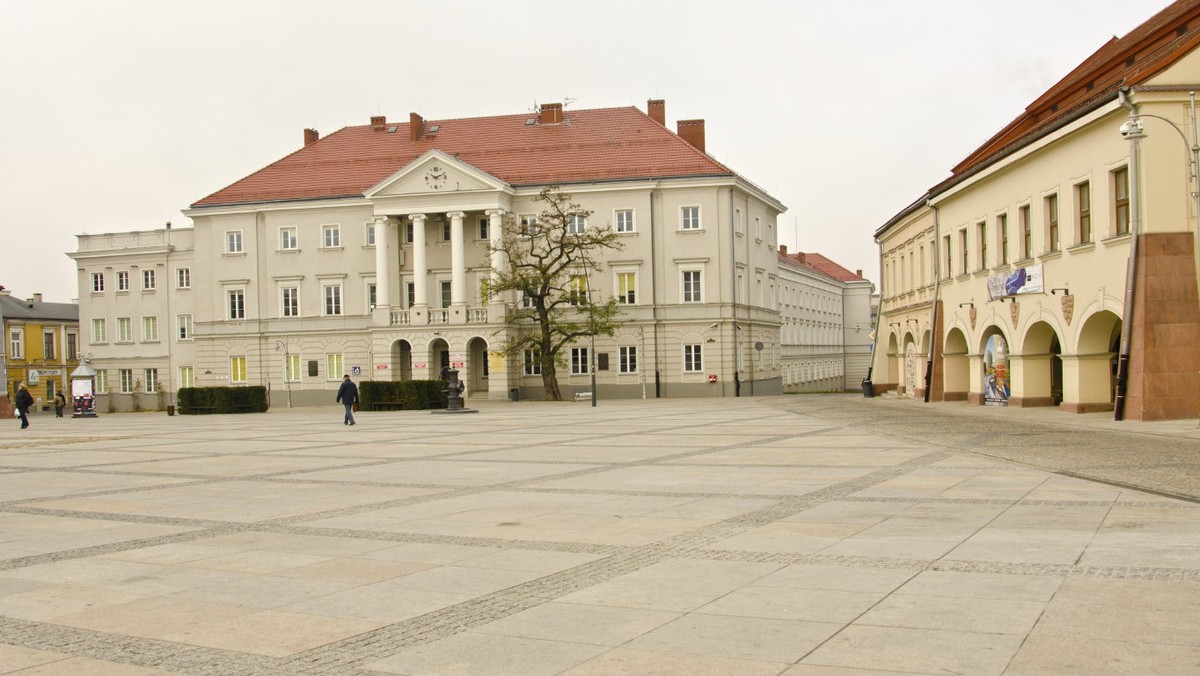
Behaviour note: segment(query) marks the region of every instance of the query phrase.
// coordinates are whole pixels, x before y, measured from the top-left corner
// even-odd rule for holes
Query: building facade
[[[645,114],[635,108],[564,111],[560,104],[543,105],[535,114],[434,121],[412,113],[407,123],[392,123],[382,116],[324,137],[306,129],[301,150],[191,205],[192,228],[81,236],[74,257],[79,273],[81,321],[88,330],[88,349],[109,393],[140,396],[111,403],[121,411],[162,391],[168,403],[181,385],[267,385],[274,405],[325,403],[345,373],[357,379],[396,380],[437,378],[444,367],[458,368],[469,397],[541,397],[541,377],[529,356],[503,353],[507,314],[521,299],[487,294],[488,280],[506,261],[490,251],[503,229],[535,223],[542,189],[554,185],[592,214],[577,227],[611,226],[624,246],[604,257],[603,272],[589,280],[591,292],[623,304],[622,325],[613,337],[596,337],[597,396],[734,396],[739,382],[762,394],[781,392],[777,282],[777,219],[785,206],[705,153],[703,120],[681,120],[676,134],[665,127],[665,103],[652,99]],[[564,392],[590,390],[590,339],[568,348],[558,380]],[[136,286],[153,266],[153,289]],[[123,271],[132,286],[116,289]]]
[[[50,303],[43,300],[42,294],[36,292],[30,299],[20,299],[12,296],[11,291],[0,286],[0,316],[3,325],[4,347],[0,362],[3,366],[4,392],[0,394],[5,404],[1,414],[8,418],[13,416],[12,399],[18,383],[24,382],[35,399],[37,410],[51,406],[56,394],[61,391],[70,399],[70,374],[78,364],[80,341],[78,315],[79,307],[72,303]]]
[[[781,375],[785,392],[838,392],[857,389],[871,365],[871,334],[873,330],[872,303],[873,284],[862,276],[861,270],[852,272],[816,252],[789,254],[782,245],[779,252],[778,305],[780,311],[782,355]]]
[[[1195,185],[1188,162],[1195,125],[1190,93],[1200,89],[1200,1],[1180,0],[1120,39],[1113,39],[1032,104],[1020,116],[955,167],[951,176],[878,230],[884,274],[880,345],[874,364],[876,390],[923,393],[925,372],[930,371],[930,399],[1022,406],[1057,406],[1071,412],[1114,410],[1118,418],[1146,420],[1192,417],[1200,414],[1200,355],[1192,348],[1200,339],[1200,297],[1198,293]],[[931,368],[919,368],[924,355],[932,355]]]

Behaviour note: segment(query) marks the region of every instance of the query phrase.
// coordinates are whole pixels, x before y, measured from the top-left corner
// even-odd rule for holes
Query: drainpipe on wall
[[[1130,243],[1120,345],[1117,368],[1116,392],[1114,404],[1114,420],[1123,421],[1129,375],[1130,346],[1134,311],[1138,244],[1140,224],[1140,168],[1139,164],[1140,142],[1144,136],[1141,122],[1138,118],[1136,106],[1129,101],[1127,89],[1123,88],[1118,91],[1119,103],[1129,112],[1129,119],[1121,127],[1121,132],[1130,142],[1129,175]]]
[[[729,193],[730,197],[729,209],[730,213],[731,266],[732,306],[733,325],[731,330],[732,338],[734,383],[734,397],[740,397],[740,385],[739,381],[740,359],[738,340],[738,306],[737,266],[736,243],[737,239],[736,232],[737,224],[735,220],[734,189],[732,186]]]
[[[933,243],[932,254],[934,261],[934,288],[931,309],[930,343],[928,347],[926,370],[924,381],[924,402],[928,403],[931,399],[931,386],[934,352],[934,347],[937,341],[938,302],[939,298],[941,276],[939,271],[940,261],[940,253],[938,249],[939,231],[939,218],[937,207],[927,198],[926,203],[933,212]]]

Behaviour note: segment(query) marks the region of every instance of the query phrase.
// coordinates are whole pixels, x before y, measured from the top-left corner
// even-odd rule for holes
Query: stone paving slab
[[[115,413],[90,420],[35,418],[32,429],[0,431],[0,674],[671,674],[1198,673],[1200,662],[1200,431],[1193,422],[1114,424],[1100,416],[990,409],[846,395],[723,400],[478,403],[479,415],[448,418],[417,411],[362,413],[353,429],[340,425],[340,406],[217,418]]]

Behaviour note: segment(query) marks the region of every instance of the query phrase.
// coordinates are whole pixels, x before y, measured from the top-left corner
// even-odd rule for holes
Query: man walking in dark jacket
[[[14,403],[21,421],[21,429],[29,428],[28,409],[34,405],[34,400],[32,396],[29,392],[24,382],[18,384],[18,390],[16,394]]]
[[[350,375],[345,375],[344,379],[338,391],[336,401],[341,402],[345,408],[344,425],[355,425],[352,408],[358,401],[358,391],[357,387],[351,380]]]

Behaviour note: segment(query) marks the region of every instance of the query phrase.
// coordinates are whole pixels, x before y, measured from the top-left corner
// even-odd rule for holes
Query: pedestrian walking
[[[28,410],[34,404],[34,400],[32,396],[29,392],[24,382],[19,383],[14,403],[21,421],[21,429],[25,429],[29,427]]]
[[[68,403],[63,392],[60,390],[56,393],[55,400],[55,407],[56,417],[60,418],[64,417],[63,415],[64,409]]]
[[[358,388],[351,380],[350,375],[345,375],[342,383],[338,391],[336,401],[341,402],[344,406],[345,410],[344,425],[355,425],[355,421],[353,415],[353,406],[358,403]]]

